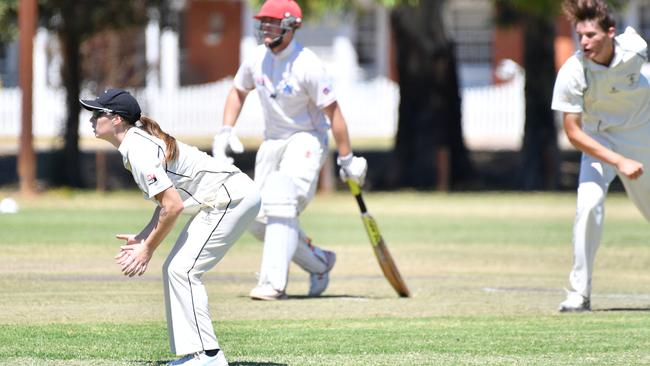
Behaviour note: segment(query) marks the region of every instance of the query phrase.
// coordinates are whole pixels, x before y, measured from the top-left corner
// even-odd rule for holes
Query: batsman
[[[265,121],[264,139],[256,155],[254,179],[262,194],[262,207],[260,214],[250,227],[252,234],[264,243],[258,282],[249,295],[254,300],[276,300],[286,298],[290,261],[294,262],[310,274],[309,296],[320,296],[328,286],[329,274],[336,260],[336,253],[314,246],[299,225],[299,215],[315,195],[320,171],[326,160],[328,149],[328,133],[330,128],[337,146],[341,178],[345,181],[351,179],[359,184],[363,183],[367,170],[367,160],[353,155],[346,122],[337,101],[334,86],[323,64],[315,54],[295,41],[293,37],[302,24],[302,11],[294,0],[267,0],[255,16],[258,39],[261,43],[239,68],[225,104],[222,126],[213,143],[213,156],[222,159],[230,159],[226,154],[228,148],[235,152],[243,151],[241,143],[232,132],[248,93],[256,88],[261,104]]]

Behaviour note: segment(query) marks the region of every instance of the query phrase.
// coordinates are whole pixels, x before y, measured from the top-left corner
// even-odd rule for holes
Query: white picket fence
[[[516,77],[511,82],[497,86],[463,89],[462,94],[462,121],[465,140],[469,148],[494,149],[518,148],[523,133],[524,109],[523,77]],[[143,112],[157,120],[166,131],[178,137],[212,136],[220,126],[226,97],[232,82],[231,78],[209,84],[183,87],[174,92],[164,93],[144,89],[132,91],[142,105]],[[396,134],[399,99],[399,88],[394,82],[381,78],[366,82],[337,85],[337,95],[348,124],[351,138],[391,138]],[[55,137],[63,130],[65,115],[64,90],[43,89],[34,91],[33,130],[35,137]],[[20,132],[21,94],[19,89],[0,89],[0,137],[5,139],[13,137],[18,138]],[[237,135],[244,137],[261,138],[263,131],[263,117],[257,96],[254,92],[249,95],[236,128]],[[88,111],[83,110],[80,114],[80,136],[92,137]],[[91,97],[86,93],[81,97]]]

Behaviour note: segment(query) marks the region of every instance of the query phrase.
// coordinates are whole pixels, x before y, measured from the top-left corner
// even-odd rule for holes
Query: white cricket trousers
[[[261,201],[258,189],[252,180],[245,173],[237,173],[227,179],[221,187],[230,197],[232,192],[239,192],[235,197],[244,197],[238,201],[231,200],[225,207],[201,210],[190,219],[180,234],[163,267],[163,277],[167,324],[171,351],[179,356],[207,350],[220,348],[213,327],[208,305],[207,295],[201,276],[216,265],[254,219],[259,211]]]
[[[274,198],[267,196],[274,193],[264,188],[268,177],[274,173],[280,173],[291,181],[295,187],[296,211],[298,215],[302,212],[315,195],[320,171],[327,157],[327,135],[310,132],[298,132],[283,140],[265,140],[257,151],[254,180],[262,193],[263,201]],[[322,249],[311,245],[308,238],[300,228],[297,220],[271,218],[276,224],[271,233],[273,237],[269,237],[268,227],[269,217],[265,215],[264,205],[257,219],[251,224],[250,231],[255,237],[264,242],[264,247],[258,285],[269,283],[277,290],[284,291],[287,285],[289,265],[292,260],[308,273],[321,273],[327,270]],[[288,234],[292,237],[282,237]]]
[[[604,204],[609,187],[617,174],[615,167],[604,163],[588,155],[583,153],[580,167],[579,184],[577,192],[577,207],[573,230],[573,249],[574,253],[573,266],[569,276],[570,284],[574,291],[586,297],[591,296],[593,270],[595,257],[601,241],[605,213]],[[633,130],[612,132],[602,132],[590,135],[605,146],[628,158],[636,160],[643,164],[645,171],[637,180],[631,180],[619,175],[628,196],[648,221],[650,221],[650,124]]]

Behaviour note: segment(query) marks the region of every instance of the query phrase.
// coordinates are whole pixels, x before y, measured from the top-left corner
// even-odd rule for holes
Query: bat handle
[[[346,181],[351,192],[354,196],[357,202],[359,207],[362,214],[366,214],[367,213],[367,209],[361,193],[361,189],[357,182],[353,180],[349,179]]]
[[[358,184],[358,183],[351,179],[347,179],[347,181],[346,181],[350,190],[352,194],[356,196],[360,194],[361,192],[361,190]]]

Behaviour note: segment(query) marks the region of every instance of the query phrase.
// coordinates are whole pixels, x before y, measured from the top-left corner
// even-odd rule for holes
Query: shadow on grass
[[[616,307],[618,308],[614,308],[594,309],[591,311],[596,312],[622,312],[627,311],[634,312],[632,311],[641,312],[650,312],[650,307],[642,307],[638,308],[628,307]]]
[[[368,299],[364,296],[360,296],[341,294],[343,295],[322,295],[314,297],[315,296],[301,295],[288,295],[286,300],[308,300],[329,299],[346,299],[357,300]]]
[[[276,300],[272,300],[275,301],[300,300],[308,300],[331,299],[337,299],[360,300],[367,300],[371,298],[367,296],[361,296],[341,294],[342,295],[322,295],[314,297],[315,296],[301,295],[287,295],[286,299]],[[240,295],[239,298],[249,298],[249,296],[245,295]],[[253,301],[266,301],[264,300],[250,299]]]
[[[256,362],[241,361],[237,362],[229,362],[229,366],[289,366],[283,363],[265,362]],[[133,364],[138,365],[164,365],[173,360],[159,361],[154,361],[156,362],[148,361],[138,360],[133,362]]]

